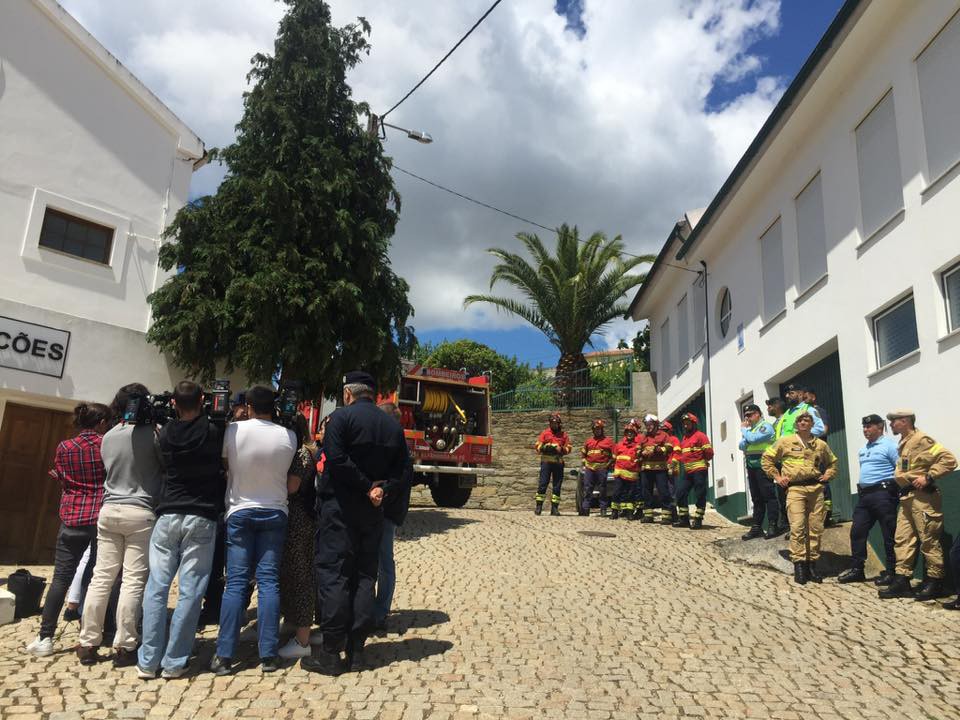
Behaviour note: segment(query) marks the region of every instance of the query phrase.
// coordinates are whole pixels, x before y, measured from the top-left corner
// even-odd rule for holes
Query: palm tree
[[[572,385],[573,374],[588,367],[582,350],[591,344],[591,337],[614,319],[625,314],[629,308],[623,300],[626,293],[644,281],[646,273],[629,274],[636,266],[653,263],[654,255],[624,257],[624,245],[619,235],[610,240],[602,232],[595,232],[585,241],[580,241],[577,228],[564,224],[557,231],[556,255],[551,255],[537,235],[520,232],[516,237],[523,243],[533,260],[533,264],[520,255],[493,247],[487,251],[500,260],[491,274],[490,287],[502,280],[520,290],[528,302],[487,294],[466,296],[464,307],[480,302],[489,303],[502,310],[519,316],[541,331],[561,353],[556,372],[562,383]]]

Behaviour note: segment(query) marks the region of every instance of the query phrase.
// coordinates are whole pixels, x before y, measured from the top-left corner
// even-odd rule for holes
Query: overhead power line
[[[414,93],[418,88],[426,82],[431,76],[458,48],[472,33],[490,14],[503,0],[495,0],[491,6],[467,32],[441,59],[422,79],[395,104],[391,108],[381,115],[381,120],[386,117],[395,109]]]
[[[433,187],[490,210],[556,234],[558,229],[549,227],[543,224],[502,209],[471,197],[423,177],[403,168],[393,163],[392,168]],[[662,263],[665,265],[697,274],[701,271],[669,263]],[[620,254],[630,257],[637,258],[641,256],[622,250]],[[587,240],[578,238],[579,242],[586,244]]]

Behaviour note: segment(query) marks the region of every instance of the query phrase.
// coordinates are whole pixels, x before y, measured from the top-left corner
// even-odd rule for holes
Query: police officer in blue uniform
[[[383,522],[384,486],[401,482],[408,460],[408,451],[402,427],[395,418],[379,409],[375,403],[376,381],[367,372],[353,371],[344,376],[343,407],[333,412],[327,425],[324,441],[325,467],[318,488],[318,525],[315,548],[315,562],[318,598],[321,611],[322,643],[313,656],[302,661],[303,669],[329,675],[336,675],[353,666],[361,666],[363,645],[374,626],[375,587]]]
[[[852,566],[838,576],[838,582],[843,583],[861,582],[865,580],[864,566],[867,558],[867,537],[874,524],[879,523],[886,556],[886,568],[874,582],[879,586],[887,586],[893,581],[895,567],[894,536],[896,527],[899,492],[894,476],[898,460],[898,445],[892,438],[884,434],[885,422],[878,414],[869,414],[862,419],[863,434],[868,443],[859,450],[860,478],[858,484],[858,503],[853,513],[851,532],[851,544]]]

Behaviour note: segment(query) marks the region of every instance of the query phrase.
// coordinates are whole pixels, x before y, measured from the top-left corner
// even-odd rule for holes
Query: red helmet
[[[665,421],[661,422],[661,427],[663,430],[672,432],[673,428],[672,424],[668,421],[664,420]]]
[[[558,413],[554,413],[549,416],[549,424],[555,423],[562,424],[562,416]]]
[[[592,428],[598,428],[603,429],[605,426],[605,421],[599,418],[594,420],[592,424]]]
[[[694,424],[694,425],[698,425],[698,419],[696,415],[691,412],[683,414],[682,419],[684,421],[688,421]]]

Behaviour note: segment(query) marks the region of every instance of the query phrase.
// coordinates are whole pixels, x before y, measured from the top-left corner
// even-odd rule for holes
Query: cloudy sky
[[[397,166],[552,228],[564,222],[577,225],[585,236],[596,230],[622,235],[630,253],[656,253],[682,211],[707,205],[839,8],[840,0],[506,0],[422,88],[388,117],[393,124],[428,131],[436,141],[422,146],[389,129],[385,147]],[[284,4],[269,0],[60,0],[63,5],[212,147],[231,142],[251,55],[271,49]],[[486,247],[517,248],[517,231],[545,232],[470,204],[395,172],[404,207],[391,254],[395,269],[409,281],[420,339],[475,337],[530,362],[553,365],[557,353],[536,333],[512,318],[480,306],[462,309],[464,295],[487,291],[491,263]],[[488,8],[492,0],[331,0],[334,19],[341,26],[362,15],[372,23],[372,53],[350,78],[355,95],[381,113],[398,101]],[[192,195],[213,192],[223,169],[207,167],[195,176]],[[618,320],[596,343],[601,347],[636,333],[634,324]]]

